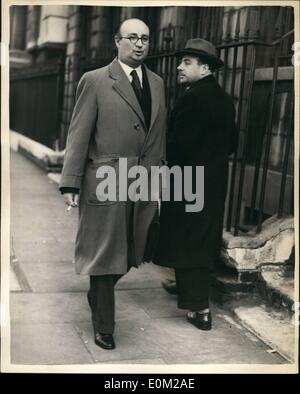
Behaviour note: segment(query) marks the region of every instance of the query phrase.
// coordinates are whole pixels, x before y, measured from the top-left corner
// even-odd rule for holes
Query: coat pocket
[[[90,205],[111,205],[117,203],[119,194],[118,190],[119,182],[119,157],[102,157],[104,158],[95,159],[87,163],[83,185],[84,201]]]

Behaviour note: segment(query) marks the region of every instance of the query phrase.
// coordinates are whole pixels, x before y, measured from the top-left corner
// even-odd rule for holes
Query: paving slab
[[[15,240],[29,241],[30,243],[33,239],[37,242],[41,242],[54,241],[55,239],[52,233],[46,227],[42,228],[40,228],[36,226],[32,226],[32,224],[31,223],[18,220],[14,220],[14,221],[11,225],[11,233]]]
[[[71,261],[65,262],[56,262],[52,261],[44,262],[35,262],[27,262],[21,263],[22,269],[31,287],[33,292],[49,293],[62,292],[60,293],[71,292],[81,292],[88,291],[89,287],[89,277],[85,275],[76,275],[74,265]],[[44,281],[46,277],[48,281]]]
[[[156,358],[152,359],[135,359],[129,360],[115,361],[111,361],[105,363],[107,364],[130,364],[153,364],[151,365],[160,364],[166,364],[164,360],[159,358]],[[131,372],[130,367],[126,372],[126,369],[122,369],[122,372],[126,373],[127,372]]]
[[[143,264],[137,269],[132,267],[131,270],[119,280],[116,286],[116,290],[131,289],[138,289],[153,288],[157,288],[155,287],[161,288],[161,276],[159,271],[155,265],[151,263]]]
[[[76,275],[73,261],[43,261],[39,260],[33,261],[22,261],[21,266],[23,271],[26,276],[31,287],[34,292],[61,292],[84,291],[88,291],[89,287],[89,277],[86,275]],[[159,273],[155,271],[156,267],[144,264],[138,269],[133,268],[119,281],[116,287],[116,291],[121,290],[153,288],[161,288],[161,282]],[[21,255],[28,258],[30,253],[25,250]],[[50,251],[50,247],[49,243],[44,243],[45,249]],[[58,250],[53,256],[59,256],[62,250]],[[42,256],[38,253],[36,257],[44,258],[48,256]],[[54,249],[57,245],[52,242],[51,245]],[[47,282],[43,279],[46,277],[48,278]],[[31,255],[35,254],[31,251]]]
[[[44,365],[63,364],[86,364],[93,363],[94,361],[72,324],[12,324],[11,331],[11,363],[16,364]]]
[[[252,345],[237,335],[236,331],[227,326],[219,323],[223,322],[213,316],[214,320],[213,330],[209,331],[205,331],[199,330],[187,322],[186,321],[185,317],[165,318],[152,320],[156,326],[160,333],[161,341],[160,346],[164,353],[164,358],[169,360],[175,357],[180,357],[183,355],[189,355],[192,362],[194,355],[198,355],[205,351],[216,353],[216,359],[218,352],[225,353],[229,350],[223,345],[226,343],[230,343],[234,342],[240,349],[244,349],[244,345]]]
[[[49,192],[52,193],[58,190],[53,185],[48,179],[46,175],[43,171],[39,171],[36,173],[30,174],[30,168],[28,171],[29,173],[27,174],[21,169],[17,170],[15,169],[12,177],[15,181],[12,183],[13,189],[16,193],[16,196],[14,196],[14,201],[18,198],[24,197],[24,194],[30,193],[32,195],[40,195],[40,201],[43,201],[43,197],[47,198],[49,196]],[[44,178],[44,182],[39,182],[42,175]]]
[[[10,291],[20,291],[22,290],[15,273],[11,266],[10,268]]]
[[[56,241],[60,243],[72,243],[73,245],[73,249],[74,251],[75,239],[76,239],[77,223],[75,224],[67,222],[64,224],[58,224],[56,223],[52,225],[50,231]]]
[[[71,293],[13,293],[10,295],[11,307],[11,317],[13,322],[24,323],[52,323],[83,322],[85,321],[90,323],[91,319],[90,314],[90,309],[87,302],[86,293],[75,292]],[[116,293],[116,321],[126,319],[132,320],[137,319],[147,320],[149,317],[139,306],[132,302],[130,295],[124,291]]]
[[[84,293],[56,293],[51,294],[47,293],[12,293],[10,296],[11,307],[10,308],[11,318],[14,323],[26,324],[41,323],[47,323],[51,324],[58,323],[68,323],[76,321],[90,321],[90,310]]]
[[[248,307],[242,306],[235,308],[234,312],[243,325],[280,354],[282,355],[292,362],[295,356],[294,352],[295,350],[295,327],[292,323],[291,319],[281,312],[275,312],[267,308],[263,305]]]
[[[59,242],[65,242],[66,237],[71,238],[71,240],[75,239],[76,231],[77,224],[69,223],[61,218],[55,216],[48,211],[47,215],[37,207],[35,213],[30,214],[28,213],[16,214],[18,213],[13,214],[18,217],[14,219],[12,225],[12,236],[15,232],[17,230],[17,226],[27,222],[33,227],[37,229],[48,230],[53,236],[53,238]],[[37,217],[29,220],[30,215],[36,215]],[[30,240],[34,242],[34,239]],[[41,221],[43,222],[41,225]]]
[[[185,315],[185,312],[177,308],[177,301],[176,297],[167,293],[163,288],[159,287],[159,288],[148,289],[146,288],[138,290],[131,290],[130,294],[133,302],[134,302],[144,309],[145,311],[151,318],[168,317],[180,316]]]
[[[25,175],[30,176],[39,175],[44,173],[45,172],[41,169],[25,156],[18,153],[12,150],[10,150],[10,158],[11,164],[13,161],[13,166],[10,167],[12,172],[13,169],[14,174],[16,174],[20,173],[20,175],[25,176]]]
[[[20,196],[16,190],[14,190],[15,195],[11,203],[12,213],[24,218],[28,214],[27,218],[30,217],[30,221],[34,221],[38,220],[37,209],[41,214],[46,216],[47,220],[49,217],[51,221],[59,217],[57,215],[52,209],[57,203],[57,199],[53,197],[45,197],[41,197],[38,193],[34,198],[26,199],[23,192]]]
[[[287,362],[278,355],[270,354],[266,351],[258,351],[257,349],[249,350],[245,352],[245,348],[230,345],[230,351],[224,352],[224,346],[218,346],[212,351],[200,351],[198,355],[193,355],[192,358],[186,354],[173,356],[175,355],[169,356],[164,358],[164,362],[167,364],[197,364],[195,365],[202,364],[249,364],[261,364],[260,372],[263,373],[263,364],[273,364],[275,365],[280,364],[284,364]]]
[[[119,361],[133,359],[138,359],[140,360],[152,358],[162,358],[164,351],[162,347],[162,344],[164,340],[159,333],[159,327],[156,326],[151,319],[140,319],[134,318],[130,320],[117,321],[114,336],[116,344],[116,349],[109,351],[104,350],[94,344],[92,326],[88,323],[77,323],[78,331],[79,334],[82,338],[93,357],[95,362],[104,363],[114,361]]]
[[[74,230],[75,231],[77,227],[78,219],[78,210],[77,208],[73,208],[69,211],[67,211],[67,207],[60,192],[57,192],[53,197],[51,201],[51,206],[56,216],[63,224],[63,228],[68,225],[73,226]]]
[[[52,238],[49,240],[45,240],[44,242],[32,241],[33,240],[27,241],[18,239],[14,239],[14,245],[15,255],[19,261],[24,262],[33,262],[31,261],[40,262],[49,262],[49,260],[54,261],[72,261],[74,257],[74,242],[58,242]]]

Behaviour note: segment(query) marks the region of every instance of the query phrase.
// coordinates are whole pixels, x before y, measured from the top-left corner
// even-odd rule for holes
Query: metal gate
[[[61,114],[63,94],[64,63],[61,61],[57,63],[42,64],[38,66],[13,71],[10,76],[10,128],[19,132],[30,138],[51,148],[56,149],[60,131]]]

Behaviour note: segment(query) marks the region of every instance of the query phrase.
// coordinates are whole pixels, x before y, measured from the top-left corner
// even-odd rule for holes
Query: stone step
[[[223,272],[219,272],[212,276],[211,287],[211,299],[215,302],[221,305],[224,305],[232,301],[247,298],[252,294],[256,292],[255,282],[247,280],[242,280],[237,273]]]
[[[290,362],[294,362],[295,358],[295,342],[296,326],[294,322],[294,317],[291,317],[288,313],[284,312],[274,311],[274,308],[261,304],[251,306],[247,305],[244,306],[240,305],[236,306],[233,310],[234,315],[243,326],[264,342],[271,347],[271,351],[277,352],[287,360]]]
[[[294,309],[295,290],[294,283],[294,278],[292,274],[288,273],[286,269],[281,269],[279,268],[275,270],[269,270],[263,269],[260,275],[260,278],[257,284],[258,289],[260,294],[267,304],[279,308],[284,309],[292,313]]]
[[[230,276],[222,275],[218,275],[213,278],[213,286],[220,290],[227,293],[235,291],[244,293],[247,292],[254,290],[254,283],[249,281],[241,282],[238,278]]]

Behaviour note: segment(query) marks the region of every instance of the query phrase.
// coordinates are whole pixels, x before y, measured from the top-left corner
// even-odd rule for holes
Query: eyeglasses
[[[131,35],[127,37],[122,37],[122,36],[119,38],[129,39],[132,44],[136,44],[140,39],[143,45],[149,44],[150,39],[149,38],[149,37],[145,35],[140,37],[136,35]]]

